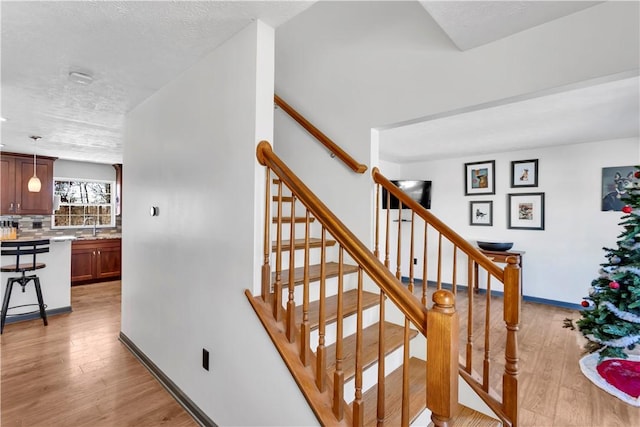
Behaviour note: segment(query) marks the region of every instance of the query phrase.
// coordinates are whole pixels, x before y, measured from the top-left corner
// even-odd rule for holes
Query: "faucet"
[[[83,225],[87,225],[86,224],[88,220],[92,220],[93,226],[93,235],[95,238],[96,234],[96,228],[97,224],[96,217],[86,217],[83,222]]]

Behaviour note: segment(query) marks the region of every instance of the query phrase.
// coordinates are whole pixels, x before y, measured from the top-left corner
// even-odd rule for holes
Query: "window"
[[[115,227],[115,212],[114,201],[115,197],[112,193],[115,189],[115,182],[111,181],[73,179],[65,178],[54,178],[54,195],[56,202],[59,198],[59,206],[52,215],[52,228],[69,228],[92,227],[95,221],[96,227]]]

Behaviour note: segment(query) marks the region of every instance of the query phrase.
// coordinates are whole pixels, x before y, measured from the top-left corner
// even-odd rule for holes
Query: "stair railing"
[[[358,162],[354,159],[332,140],[311,123],[292,107],[277,95],[274,95],[274,103],[298,123],[329,150],[332,157],[337,157],[351,169],[355,172],[362,174],[367,170],[367,166]]]
[[[458,404],[458,319],[452,294],[444,289],[433,294],[434,307],[428,310],[327,207],[313,194],[272,150],[268,142],[262,140],[257,148],[257,160],[266,167],[266,199],[264,257],[261,297],[254,297],[248,289],[245,293],[273,341],[321,424],[362,426],[371,424],[408,426],[412,420],[409,411],[417,399],[432,412],[431,418],[435,426],[446,426],[455,414]],[[373,301],[364,297],[365,275],[369,284],[376,285],[379,293],[374,302],[389,300],[395,305],[405,318],[402,408],[401,421],[393,423],[385,412],[386,404],[384,364],[380,358],[375,405],[363,401],[363,314],[365,307]],[[319,300],[312,317],[309,300],[309,271],[310,223],[313,219],[319,222],[322,229],[321,242],[321,266],[325,265],[325,255],[328,233],[338,244],[338,264],[337,325],[335,353],[327,354],[324,323],[327,319],[329,310],[326,303],[326,271],[321,271]],[[343,394],[345,370],[341,319],[349,298],[354,298],[357,303],[356,321],[354,393],[352,403],[346,404]],[[422,335],[431,334],[427,342],[428,370],[426,364],[409,366],[409,324]],[[293,201],[297,201],[306,208],[305,216],[298,219],[292,210],[289,223],[291,228],[288,241],[283,240],[281,234],[285,218],[282,213],[283,185],[289,189]],[[293,272],[296,264],[294,246],[298,243],[295,238],[295,223],[299,221],[304,223],[304,266],[297,274]],[[357,288],[348,296],[342,290],[346,256],[357,266]],[[280,298],[284,287],[281,270],[283,248],[289,248],[288,300],[284,305]],[[424,373],[425,379],[420,394],[410,396],[409,379],[414,368]],[[310,337],[311,322],[317,316],[318,338],[314,354],[308,350],[313,347]],[[299,297],[293,294],[294,282],[303,282],[302,303],[297,309],[293,301]],[[380,346],[384,345],[385,329],[384,309],[381,307],[379,323]],[[270,263],[270,255],[275,247],[276,268],[273,273]],[[271,237],[269,231],[272,221],[276,224],[277,236]],[[272,219],[270,207],[274,200],[277,205],[277,214]],[[277,195],[271,196],[269,191],[274,181],[277,185]],[[330,355],[336,361],[331,368],[326,365]]]
[[[507,266],[503,269],[423,207],[381,174],[378,168],[374,168],[371,173],[376,187],[375,243],[374,253],[381,258],[380,245],[384,246],[384,265],[391,270],[395,267],[397,278],[407,281],[412,289],[415,284],[415,269],[422,272],[422,304],[427,305],[427,289],[430,284],[439,290],[445,286],[450,287],[457,301],[463,302],[462,290],[466,290],[467,316],[461,323],[460,346],[464,350],[460,357],[460,374],[501,420],[505,425],[518,426],[518,362],[517,333],[519,325],[521,293],[519,268],[514,257],[507,258]],[[496,338],[491,330],[492,318],[495,314],[491,304],[496,298],[491,286],[492,277],[503,284],[503,319],[505,323],[504,331]],[[491,346],[496,343],[504,343],[504,362],[491,357]],[[466,287],[458,267],[461,260],[467,264],[467,276]],[[380,188],[386,189],[386,209],[380,209]],[[474,285],[483,279],[486,284],[486,292],[483,297]],[[504,366],[501,384],[498,377],[492,375],[496,370],[493,365]],[[390,210],[392,195],[400,201],[397,213]],[[384,242],[380,242],[380,220],[386,222],[383,226]],[[479,321],[484,322],[480,332],[474,329]],[[484,303],[484,312],[475,309],[480,302]],[[397,230],[392,227],[391,221],[397,222]],[[395,266],[391,267],[393,257],[395,250]]]

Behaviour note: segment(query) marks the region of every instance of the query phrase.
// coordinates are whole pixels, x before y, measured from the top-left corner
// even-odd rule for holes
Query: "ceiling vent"
[[[71,82],[82,85],[88,85],[92,83],[94,78],[90,75],[85,73],[74,71],[73,71],[69,73],[68,77]]]

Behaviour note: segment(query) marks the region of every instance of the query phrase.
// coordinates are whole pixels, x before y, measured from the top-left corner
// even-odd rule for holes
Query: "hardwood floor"
[[[580,333],[563,327],[563,320],[568,317],[576,320],[580,318],[579,313],[575,310],[562,309],[534,303],[524,302],[522,309],[522,325],[520,337],[521,359],[520,389],[521,421],[522,426],[551,426],[636,427],[640,426],[640,409],[627,404],[609,394],[596,386],[583,375],[578,364],[579,359],[584,356]]]
[[[597,387],[582,374],[578,362],[583,353],[580,333],[563,327],[565,318],[580,319],[579,311],[523,301],[521,308],[521,322],[518,336],[519,352],[519,379],[520,427],[640,427],[640,409],[627,404]],[[504,371],[504,340],[497,337],[496,331],[504,331],[502,316],[502,297],[492,297],[490,304],[492,314],[491,319],[491,346],[492,364],[490,374],[490,385],[498,390],[501,389],[501,378]],[[473,351],[474,368],[479,373],[482,364],[484,345],[483,328],[487,294],[475,294],[474,299],[474,328]],[[466,342],[467,295],[465,290],[458,294],[456,306],[461,319],[460,346],[461,352]],[[421,296],[422,288],[416,287],[414,293]],[[428,302],[434,289],[428,289]]]
[[[0,347],[1,369],[0,403],[1,419],[0,423],[3,427],[26,426],[198,426],[193,419],[118,340],[120,329],[120,281],[72,287],[72,313],[49,317],[49,326],[43,327],[41,319],[6,325]]]
[[[2,426],[193,426],[197,424],[117,339],[120,328],[120,281],[72,287],[73,313],[50,317],[47,328],[38,320],[7,325],[1,339],[0,351],[1,365],[0,409]],[[564,317],[579,318],[576,311],[525,302],[522,306],[522,322],[519,335],[520,357],[520,426],[549,427],[640,427],[640,410],[624,403],[598,388],[583,376],[578,365],[582,350],[576,339],[578,333],[562,327]],[[497,356],[490,376],[499,378],[504,367]],[[474,313],[484,313],[483,297],[476,297]],[[501,312],[501,298],[491,298],[492,311]],[[494,355],[502,354],[501,342],[497,339],[490,352]],[[476,336],[475,353],[482,355],[482,336]],[[502,328],[501,316],[492,316],[492,328]],[[467,310],[463,298],[457,306],[462,319]]]

